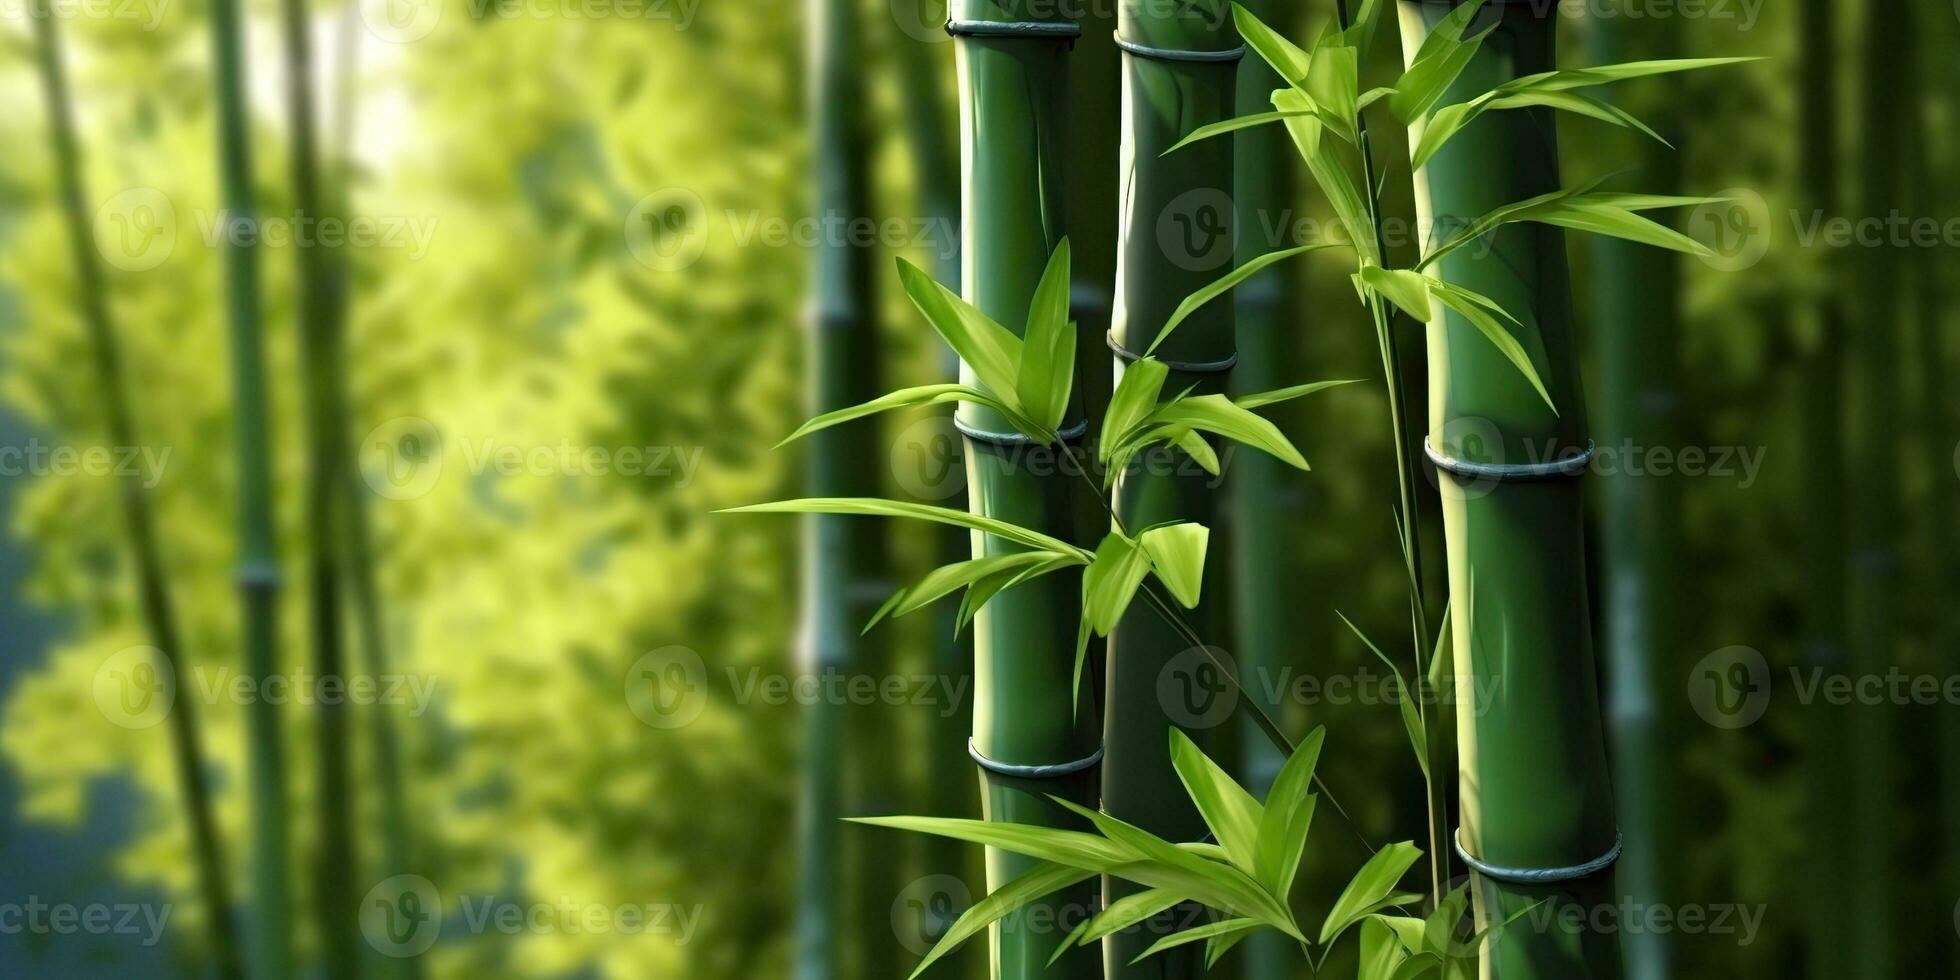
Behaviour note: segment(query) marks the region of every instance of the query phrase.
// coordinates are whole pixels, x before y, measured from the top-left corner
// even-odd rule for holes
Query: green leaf
[[[1051,967],[1071,942],[1083,946],[1147,920],[1179,904],[1184,899],[1173,889],[1156,888],[1134,893],[1110,903],[1101,913],[1083,922],[1049,961]]]
[[[1172,763],[1193,804],[1234,865],[1249,875],[1255,874],[1258,829],[1264,809],[1228,774],[1204,753],[1182,730],[1172,727],[1170,731],[1170,747]]]
[[[1431,293],[1446,306],[1469,322],[1512,363],[1532,386],[1555,415],[1559,412],[1529,356],[1515,337],[1497,322],[1490,311],[1503,312],[1494,302],[1471,291],[1431,278]]]
[[[1395,897],[1395,885],[1423,853],[1412,842],[1404,841],[1385,846],[1375,853],[1353,877],[1330,911],[1319,934],[1319,943],[1329,943],[1355,922],[1382,907]]]
[[[1360,955],[1356,973],[1357,980],[1391,980],[1395,972],[1409,957],[1412,951],[1404,943],[1390,925],[1383,921],[1385,916],[1372,915],[1363,920],[1360,931]]]
[[[1042,550],[1030,550],[982,557],[956,562],[934,569],[913,585],[896,591],[874,614],[861,632],[868,632],[888,615],[895,618],[917,610],[959,589],[970,586],[984,578],[1001,575],[1004,581],[1017,575],[1029,566],[1052,565],[1058,560],[1065,564],[1079,564],[1070,556]]]
[[[1470,101],[1447,106],[1435,111],[1417,123],[1421,131],[1411,151],[1411,168],[1418,171],[1455,135],[1471,122],[1495,96],[1487,94]]]
[[[1398,692],[1397,704],[1411,749],[1426,781],[1431,778],[1426,727],[1409,691],[1406,681],[1390,659],[1345,615],[1337,610],[1337,615],[1352,633],[1364,643],[1391,672]]]
[[[1129,963],[1133,965],[1161,952],[1195,942],[1236,934],[1252,932],[1262,925],[1259,921],[1249,918],[1223,920],[1183,931],[1159,940]]]
[[[1092,810],[1066,799],[1050,796],[1055,802],[1088,820],[1111,841],[1142,855],[1143,860],[1108,873],[1152,887],[1177,889],[1187,898],[1229,913],[1260,919],[1297,938],[1302,938],[1287,911],[1250,878],[1230,864],[1216,862],[1190,852],[1108,814]]]
[[[1023,409],[1016,397],[1017,366],[1023,357],[1021,339],[901,257],[898,262],[900,280],[907,295],[929,322],[996,397],[1018,411]]]
[[[1397,82],[1390,106],[1395,116],[1406,124],[1412,123],[1431,108],[1458,77],[1479,50],[1484,40],[1496,26],[1496,20],[1484,31],[1466,37],[1464,32],[1483,7],[1483,3],[1472,2],[1457,7],[1434,28],[1424,40],[1408,68]]]
[[[1351,144],[1359,142],[1356,131],[1358,76],[1358,58],[1355,48],[1324,43],[1313,52],[1305,85],[1306,92],[1320,111],[1320,118],[1333,131]],[[1340,35],[1327,35],[1336,39]]]
[[[1187,398],[1160,406],[1151,414],[1151,420],[1158,424],[1182,426],[1219,435],[1265,452],[1301,470],[1310,469],[1306,461],[1272,422],[1234,403],[1224,395],[1213,394]]]
[[[1281,35],[1240,4],[1233,2],[1232,9],[1234,23],[1243,41],[1290,85],[1300,85],[1307,77],[1310,59],[1306,52]]]
[[[1427,281],[1421,274],[1407,270],[1387,269],[1379,266],[1365,265],[1354,277],[1359,285],[1387,299],[1416,321],[1429,324],[1434,318]]]
[[[1205,125],[1197,128],[1159,155],[1166,156],[1193,143],[1240,130],[1280,121],[1290,116],[1315,114],[1316,110],[1310,108],[1288,112],[1272,112],[1252,114]]]
[[[1176,600],[1186,608],[1195,608],[1200,598],[1206,554],[1210,531],[1205,525],[1183,522],[1147,530],[1139,536],[1138,542],[1158,577]]]
[[[1242,395],[1232,400],[1242,408],[1255,409],[1278,403],[1292,400],[1325,390],[1350,384],[1359,383],[1359,378],[1316,382],[1263,392]]]
[[[1361,6],[1354,14],[1347,28],[1338,35],[1341,44],[1352,48],[1364,55],[1370,50],[1381,7],[1379,0],[1362,0]]]
[[[1221,468],[1219,458],[1206,439],[1200,434],[1188,429],[1176,427],[1167,427],[1163,430],[1166,434],[1165,439],[1182,450],[1212,476],[1220,476]]]
[[[1008,915],[1050,894],[1093,877],[1094,873],[1054,864],[1041,864],[1006,883],[965,911],[913,971],[911,977],[916,978],[929,967],[972,937]]]
[[[955,635],[964,630],[981,608],[996,595],[1031,579],[1065,568],[1085,563],[1074,555],[1051,559],[1035,566],[1019,569],[1005,569],[984,577],[972,584],[964,595],[956,618]]]
[[[1381,264],[1370,210],[1360,189],[1365,183],[1357,178],[1353,154],[1340,152],[1340,144],[1321,140],[1323,123],[1314,116],[1289,116],[1284,122],[1317,185],[1350,236],[1352,245],[1364,261]],[[1274,91],[1271,97],[1274,107],[1284,113],[1312,107],[1311,99],[1295,88]]]
[[[1207,941],[1205,959],[1207,972],[1212,970],[1221,958],[1245,938],[1253,933],[1252,929],[1234,931],[1228,934],[1210,937]]]
[[[1649,60],[1591,67],[1582,69],[1541,73],[1516,79],[1501,85],[1496,91],[1507,93],[1532,90],[1560,91],[1593,86],[1631,79],[1767,60],[1761,57],[1718,57],[1714,58]]]
[[[1149,558],[1136,544],[1119,533],[1111,532],[1103,539],[1082,579],[1084,615],[1098,635],[1108,636],[1123,615],[1150,568]]]
[[[1566,91],[1533,91],[1495,99],[1488,105],[1487,110],[1504,110],[1536,106],[1543,106],[1566,111],[1637,131],[1671,148],[1672,144],[1646,124],[1621,108],[1583,94]]]
[[[1134,863],[1141,857],[1136,851],[1116,841],[1089,833],[1046,827],[968,819],[908,816],[845,818],[850,822],[939,836],[994,848],[1079,870],[1100,874]]]
[[[1431,690],[1441,692],[1445,683],[1453,676],[1451,663],[1452,659],[1451,629],[1452,607],[1451,601],[1446,601],[1440,625],[1438,630],[1429,664],[1427,678]]]
[[[1315,767],[1325,738],[1325,726],[1317,726],[1299,744],[1277,775],[1267,798],[1258,833],[1255,878],[1274,895],[1282,897],[1289,895],[1302,858],[1318,797],[1309,792]]]
[[[1073,380],[1076,354],[1076,325],[1068,320],[1070,264],[1069,239],[1063,238],[1051,256],[1032,298],[1022,354],[1018,364],[1015,391],[1029,418],[1051,434],[1060,428],[1066,414]]]
[[[771,502],[724,509],[717,513],[808,513],[911,518],[961,527],[989,534],[1035,549],[1075,556],[1081,562],[1087,562],[1091,556],[1089,552],[1054,537],[1004,521],[959,510],[916,503],[875,498],[805,498],[794,500]]]
[[[1102,431],[1103,439],[1098,449],[1100,460],[1107,463],[1115,449],[1145,421],[1156,407],[1170,369],[1161,362],[1147,357],[1126,365],[1107,405]]]
[[[1322,243],[1272,251],[1250,259],[1219,279],[1195,291],[1184,299],[1163,326],[1145,353],[1152,353],[1180,324],[1199,308],[1276,262],[1298,255],[1334,246],[1335,243]]]
[[[898,390],[861,404],[822,414],[805,422],[773,448],[779,448],[812,433],[849,421],[887,411],[959,400],[975,401],[1009,414],[1001,403],[976,389],[960,384],[935,384]]]

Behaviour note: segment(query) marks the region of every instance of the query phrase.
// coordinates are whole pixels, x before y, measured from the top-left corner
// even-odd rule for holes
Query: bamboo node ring
[[[1596,445],[1590,440],[1583,452],[1552,461],[1514,464],[1473,462],[1454,458],[1438,450],[1428,438],[1422,443],[1426,456],[1440,470],[1469,479],[1524,482],[1579,476],[1587,469],[1594,457]]]
[[[1048,765],[1016,765],[998,762],[985,756],[970,738],[968,747],[969,755],[975,763],[988,772],[1011,777],[1031,779],[1056,779],[1084,771],[1098,765],[1105,754],[1101,744],[1087,757],[1063,763]]]
[[[1000,446],[1029,447],[1047,444],[1019,432],[999,432],[977,428],[967,424],[955,416],[953,421],[956,429],[963,435],[975,441]],[[1058,432],[1059,442],[1065,443],[1079,440],[1087,433],[1088,421],[1084,419]]]
[[[1000,22],[969,20],[949,20],[945,27],[947,34],[954,37],[1019,37],[1045,39],[1074,40],[1081,36],[1081,25],[1071,22]]]
[[[1470,855],[1462,845],[1460,830],[1453,840],[1454,851],[1467,865],[1485,877],[1505,883],[1523,885],[1547,885],[1590,878],[1610,868],[1617,862],[1622,850],[1622,836],[1616,831],[1614,844],[1604,853],[1588,861],[1571,866],[1548,868],[1511,868],[1486,863]]]
[[[1243,58],[1247,50],[1243,43],[1234,49],[1212,50],[1166,49],[1147,46],[1124,39],[1118,31],[1115,36],[1115,42],[1120,49],[1132,55],[1156,60],[1206,63],[1222,63],[1237,62]]]
[[[1232,369],[1238,361],[1237,351],[1222,360],[1203,362],[1192,362],[1157,359],[1168,368],[1174,371],[1199,374],[1212,373],[1223,373]],[[1115,356],[1126,363],[1133,363],[1142,359],[1146,356],[1127,349],[1115,337],[1112,331],[1106,334],[1106,344]]]

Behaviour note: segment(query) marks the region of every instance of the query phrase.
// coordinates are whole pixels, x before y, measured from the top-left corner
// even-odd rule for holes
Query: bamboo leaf
[[[1254,931],[1249,929],[1237,931],[1224,935],[1210,937],[1207,941],[1205,959],[1207,972],[1213,969],[1222,957]]]
[[[1532,386],[1555,415],[1559,412],[1529,356],[1514,336],[1495,320],[1490,311],[1498,308],[1492,300],[1470,291],[1431,277],[1430,282],[1432,294],[1452,310],[1469,322],[1512,363]]]
[[[1288,112],[1278,111],[1248,115],[1205,125],[1197,128],[1159,155],[1166,156],[1193,143],[1240,130],[1280,121],[1290,116],[1315,114],[1316,110],[1309,108]]]
[[[1307,53],[1267,25],[1254,14],[1235,1],[1232,6],[1234,23],[1242,39],[1258,55],[1283,79],[1290,85],[1300,85],[1307,77],[1310,59]]]
[[[1149,919],[1177,905],[1185,899],[1173,889],[1156,888],[1134,893],[1110,903],[1101,913],[1083,922],[1049,961],[1051,967],[1071,942],[1084,946]]]
[[[1305,85],[1306,92],[1319,111],[1323,123],[1351,144],[1358,143],[1356,128],[1358,77],[1358,56],[1354,48],[1324,42],[1313,52]],[[1340,37],[1330,34],[1328,38]]]
[[[1196,855],[1108,814],[1092,810],[1068,800],[1051,796],[1053,801],[1090,821],[1106,838],[1141,855],[1144,860],[1110,873],[1151,887],[1179,889],[1190,899],[1233,914],[1260,919],[1297,938],[1302,938],[1286,910],[1249,877],[1230,864],[1221,863]]]
[[[1138,538],[1138,543],[1159,578],[1177,601],[1186,608],[1195,608],[1200,598],[1207,547],[1210,531],[1205,525],[1183,522],[1144,531]]]
[[[1008,915],[1050,894],[1093,877],[1095,873],[1051,863],[1039,865],[998,888],[962,913],[909,976],[915,979],[929,967],[972,937]]]
[[[980,557],[953,563],[933,569],[913,585],[896,591],[874,614],[861,632],[867,632],[888,615],[895,618],[917,610],[955,591],[972,585],[984,578],[999,575],[1005,580],[1014,577],[1030,566],[1049,565],[1059,559],[1073,563],[1069,556],[1041,550],[1032,550]]]
[[[1173,727],[1169,730],[1172,764],[1193,804],[1234,865],[1249,875],[1255,874],[1258,829],[1264,810],[1245,790],[1211,759],[1180,729]]]
[[[1107,463],[1115,449],[1145,421],[1156,407],[1170,369],[1161,362],[1147,357],[1126,365],[1106,409],[1102,431],[1103,439],[1098,451],[1101,461]]]
[[[1150,568],[1149,557],[1133,542],[1119,533],[1112,532],[1103,539],[1083,576],[1083,599],[1084,615],[1098,635],[1108,635],[1123,615]]]
[[[1065,568],[1084,564],[1077,556],[1069,555],[1016,571],[1005,570],[981,579],[970,586],[964,595],[956,618],[955,635],[964,630],[980,609],[995,596],[1031,579]]]
[[[1407,270],[1388,269],[1373,265],[1365,265],[1354,276],[1358,288],[1369,290],[1388,300],[1418,322],[1429,323],[1434,317],[1427,280],[1421,274]]]
[[[1319,943],[1330,943],[1346,929],[1366,915],[1388,904],[1395,896],[1395,886],[1422,853],[1412,842],[1405,841],[1387,845],[1375,853],[1353,877],[1331,909],[1319,934]]]
[[[1261,923],[1250,917],[1223,920],[1180,932],[1161,939],[1130,961],[1131,965],[1167,950],[1203,940],[1236,934],[1248,933],[1260,927]]]
[[[1561,91],[1600,85],[1624,80],[1767,60],[1760,57],[1717,57],[1713,58],[1649,60],[1590,67],[1581,69],[1540,73],[1516,79],[1499,86],[1495,91],[1506,94],[1533,90]]]
[[[1391,110],[1404,124],[1411,123],[1428,111],[1458,77],[1478,51],[1486,37],[1496,26],[1495,21],[1484,31],[1466,37],[1465,31],[1484,5],[1474,2],[1457,7],[1425,38],[1410,66],[1398,80],[1390,104]]]
[[[1063,237],[1049,261],[1032,297],[1023,349],[1017,370],[1015,391],[1029,418],[1051,435],[1060,428],[1067,411],[1076,358],[1076,325],[1068,320],[1070,263],[1069,239]]]
[[[1073,556],[1085,564],[1091,557],[1089,552],[1054,537],[1004,521],[959,510],[916,503],[875,498],[805,498],[728,508],[717,513],[808,513],[911,518],[961,527],[989,534],[1035,549]]]
[[[1206,439],[1200,434],[1188,429],[1168,427],[1164,430],[1166,440],[1178,447],[1194,460],[1210,475],[1217,476],[1221,474],[1221,465],[1218,456]]]
[[[1638,131],[1671,148],[1672,144],[1642,121],[1625,110],[1589,96],[1569,91],[1534,91],[1495,99],[1488,105],[1487,110],[1504,110],[1536,106],[1543,106],[1570,112]]]
[[[1249,394],[1233,399],[1234,403],[1243,408],[1255,409],[1278,403],[1292,400],[1326,390],[1350,384],[1359,383],[1359,379],[1344,379],[1309,383],[1271,391]]]
[[[1046,827],[968,819],[909,816],[845,818],[850,822],[939,836],[994,848],[1079,870],[1102,874],[1137,861],[1141,856],[1132,849],[1111,839],[1089,833]]]
[[[1160,424],[1182,426],[1223,436],[1265,452],[1301,470],[1310,469],[1306,461],[1272,422],[1234,403],[1225,396],[1215,394],[1187,398],[1160,406],[1151,415],[1151,421]]]
[[[1440,626],[1439,626],[1428,668],[1428,680],[1431,690],[1441,692],[1445,681],[1453,676],[1451,630],[1452,604],[1446,601]]]
[[[1017,410],[1023,410],[1017,399],[1015,381],[1022,354],[1022,340],[909,262],[900,257],[898,265],[901,284],[915,306],[995,396]]]
[[[1277,250],[1263,254],[1247,261],[1217,280],[1193,292],[1182,301],[1155,337],[1145,353],[1150,355],[1186,319],[1199,308],[1276,262],[1298,255],[1334,246],[1333,242]]]
[[[1391,672],[1398,692],[1397,704],[1409,744],[1426,782],[1431,778],[1428,754],[1428,738],[1425,724],[1412,699],[1406,681],[1390,659],[1344,614],[1337,610],[1337,615],[1350,631],[1364,643]]]
[[[1331,144],[1321,139],[1323,123],[1312,115],[1288,116],[1284,122],[1316,183],[1349,234],[1352,245],[1364,261],[1380,264],[1371,212],[1360,189],[1364,184],[1356,175],[1351,154],[1339,153],[1337,144]],[[1298,89],[1281,89],[1272,93],[1271,100],[1276,109],[1286,112],[1309,108],[1312,101]]]
[[[1303,854],[1317,799],[1309,790],[1325,735],[1324,726],[1317,726],[1301,741],[1276,777],[1267,798],[1258,833],[1255,878],[1274,895],[1283,897],[1289,894]]]
[[[1412,952],[1401,939],[1393,928],[1384,921],[1384,916],[1372,915],[1363,920],[1360,931],[1360,955],[1356,974],[1357,980],[1391,980],[1396,970],[1408,959]]]
[[[1584,185],[1569,189],[1563,189],[1520,201],[1499,206],[1473,220],[1454,236],[1430,249],[1416,266],[1418,271],[1432,265],[1453,252],[1482,238],[1496,228],[1509,223],[1531,220],[1531,215],[1542,209],[1552,207],[1588,194],[1607,178],[1600,178]]]

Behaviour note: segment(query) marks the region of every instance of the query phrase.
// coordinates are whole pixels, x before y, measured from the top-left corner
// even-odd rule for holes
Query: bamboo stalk
[[[988,316],[1018,329],[1064,225],[1061,187],[1068,49],[1078,26],[1056,17],[1053,4],[956,0],[951,9],[960,82],[962,149],[962,294]],[[1093,708],[1088,697],[1073,696],[1072,662],[1079,617],[1080,573],[1054,573],[998,594],[978,612],[974,625],[975,662],[973,755],[981,770],[986,820],[1082,829],[1085,823],[1049,799],[1052,794],[1093,806],[1099,745]],[[970,510],[1068,538],[1072,524],[1070,479],[1057,447],[1025,446],[990,434],[1014,431],[996,412],[963,402],[956,417],[964,430]],[[1094,901],[1094,885],[1085,881],[1008,916],[991,932],[992,975],[999,980],[1094,975],[1094,952],[1078,948],[1045,967],[1067,929]],[[991,848],[986,857],[990,891],[1038,863]],[[971,543],[976,557],[1017,547],[992,536],[975,534]],[[978,385],[977,375],[966,365],[962,380]]]
[[[899,975],[890,929],[890,909],[901,887],[902,861],[863,852],[844,869],[837,864],[839,818],[851,813],[892,813],[897,763],[889,708],[846,709],[841,704],[819,703],[811,708],[801,847],[797,970],[800,977]],[[809,668],[822,672],[854,672],[875,676],[886,670],[883,634],[857,635],[885,591],[885,524],[823,515],[809,519],[808,532],[814,537],[805,588]],[[814,0],[809,9],[813,26],[810,53],[818,214],[857,217],[867,213],[868,177],[862,134],[859,26],[850,0]],[[811,329],[814,411],[823,412],[868,400],[880,394],[878,332],[872,293],[871,251],[854,242],[827,239],[815,253],[814,306]],[[885,462],[874,441],[843,430],[829,430],[812,437],[806,482],[817,496],[876,496]],[[855,950],[838,945],[839,937],[856,935]],[[854,847],[873,846],[859,837]]]
[[[1682,613],[1673,583],[1685,576],[1675,541],[1682,523],[1677,481],[1618,468],[1601,480],[1600,530],[1603,661],[1608,672],[1608,710],[1619,821],[1625,844],[1618,880],[1622,894],[1646,907],[1679,907],[1676,858],[1686,843],[1679,819],[1690,797],[1679,778],[1680,733],[1697,722],[1682,717],[1679,685],[1687,664],[1678,662],[1682,639],[1676,624]],[[1675,253],[1603,235],[1590,241],[1600,387],[1597,426],[1606,445],[1673,446],[1681,437],[1677,414],[1679,257]],[[1605,16],[1591,24],[1591,65],[1671,57],[1677,32],[1668,20],[1637,28],[1622,17]],[[1628,980],[1664,980],[1676,970],[1676,939],[1658,930],[1629,931],[1624,944]],[[1638,166],[1657,194],[1676,194],[1680,179],[1679,155],[1645,138],[1614,139],[1614,157]],[[1663,111],[1639,113],[1657,127],[1674,114]]]
[[[82,157],[75,126],[64,61],[50,0],[37,0],[32,8],[38,59],[59,182],[59,192],[68,227],[80,303],[91,342],[92,360],[113,444],[138,446],[116,325],[110,312],[87,209]],[[206,908],[211,955],[221,978],[240,978],[243,974],[224,859],[204,775],[205,759],[191,697],[178,697],[168,713],[173,759],[194,854],[199,892]],[[180,633],[165,576],[151,500],[138,482],[123,479],[118,488],[137,573],[140,606],[151,640],[177,683],[183,684]]]
[[[232,380],[239,493],[237,508],[239,552],[236,582],[242,609],[244,673],[261,682],[278,671],[278,599],[282,584],[273,526],[258,251],[228,235],[224,251],[227,268],[227,310],[232,342]],[[249,960],[254,977],[280,977],[290,970],[288,841],[284,741],[280,710],[263,698],[246,706],[250,756],[253,904]],[[223,203],[231,223],[255,222],[256,204],[252,186],[251,137],[245,92],[248,83],[238,0],[213,0],[212,13],[213,46],[220,131],[219,144]]]
[[[308,587],[314,668],[323,683],[344,678],[344,631],[341,586],[346,561],[343,546],[347,438],[346,434],[341,315],[347,286],[343,259],[316,243],[297,243],[297,307],[301,354],[304,420],[308,449],[308,481],[304,507],[309,534]],[[350,871],[359,867],[353,835],[348,723],[345,704],[324,702],[317,706],[316,757],[318,768],[319,847],[315,866],[315,909],[327,976],[339,980],[358,976],[360,941]],[[283,12],[294,207],[297,213],[318,218],[326,214],[317,150],[310,15],[305,0],[283,0]]]
[[[1110,338],[1119,349],[1114,372],[1119,379],[1127,361],[1121,351],[1144,351],[1183,299],[1231,269],[1233,141],[1212,139],[1166,157],[1164,152],[1199,126],[1233,117],[1240,41],[1229,17],[1197,18],[1154,0],[1133,0],[1118,7],[1118,43],[1124,50],[1119,246]],[[1164,741],[1174,723],[1208,742],[1208,729],[1221,721],[1194,701],[1167,704],[1160,693],[1166,671],[1180,671],[1199,700],[1218,697],[1212,664],[1184,653],[1190,645],[1146,607],[1133,607],[1109,636],[1102,799],[1107,813],[1170,840],[1202,840],[1207,830],[1170,763]],[[1131,529],[1177,519],[1215,526],[1218,507],[1211,477],[1174,446],[1148,450],[1117,482],[1113,505],[1120,520]],[[1214,303],[1201,308],[1160,349],[1159,358],[1173,369],[1164,389],[1173,394],[1195,385],[1200,394],[1225,391],[1236,356],[1233,303]],[[1203,945],[1189,944],[1132,966],[1132,961],[1165,935],[1191,925],[1193,909],[1182,906],[1103,940],[1106,978],[1191,978],[1203,974]],[[1110,876],[1104,880],[1105,900],[1112,903],[1144,888]],[[1202,635],[1208,634],[1213,603],[1204,603],[1186,619]]]
[[[1586,911],[1613,895],[1611,861],[1618,849],[1591,646],[1579,477],[1590,446],[1578,369],[1563,231],[1552,226],[1523,224],[1500,227],[1487,250],[1458,250],[1440,261],[1439,278],[1485,295],[1523,321],[1511,330],[1531,356],[1559,411],[1554,415],[1519,372],[1469,324],[1452,313],[1428,331],[1431,386],[1429,454],[1437,460],[1448,557],[1457,688],[1472,698],[1457,711],[1462,849],[1481,864],[1474,891],[1479,924],[1499,921],[1543,899]],[[1467,127],[1415,175],[1419,228],[1450,227],[1505,204],[1560,188],[1552,110],[1530,109],[1488,114]],[[1573,980],[1619,976],[1617,936],[1560,915],[1515,926],[1485,948],[1485,975],[1514,980]],[[1507,80],[1554,68],[1556,8],[1508,3],[1490,7],[1495,32],[1443,98],[1462,102]],[[1451,4],[1399,0],[1405,52],[1414,53]],[[1451,437],[1473,426],[1494,456],[1466,461],[1497,464],[1500,479],[1479,479],[1447,454],[1469,454],[1479,442]],[[1580,459],[1532,479],[1521,463]],[[1524,884],[1514,871],[1546,871],[1547,884]]]

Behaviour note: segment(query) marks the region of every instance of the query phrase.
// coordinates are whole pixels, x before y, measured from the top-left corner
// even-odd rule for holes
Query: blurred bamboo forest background
[[[284,710],[297,975],[316,976],[350,947],[365,975],[746,978],[794,974],[798,896],[829,907],[845,978],[904,976],[945,913],[985,891],[972,851],[841,825],[821,855],[796,830],[803,786],[830,782],[845,813],[977,814],[961,651],[948,642],[952,612],[880,626],[876,670],[808,687],[798,608],[810,565],[794,523],[710,512],[802,491],[806,449],[770,450],[806,416],[815,257],[841,235],[874,248],[867,310],[882,326],[876,390],[941,380],[949,369],[890,274],[894,255],[957,276],[957,117],[944,7],[904,0],[848,3],[861,204],[839,214],[818,209],[813,116],[811,8],[743,0],[382,0],[312,10],[321,157],[345,204],[347,413],[374,578],[373,629],[349,632],[350,661],[381,684],[350,712],[352,853],[336,868],[355,899],[407,876],[432,888],[437,929],[411,958],[390,921],[323,936],[314,883],[323,812],[312,707]],[[1708,261],[1575,241],[1575,281],[1601,459],[1590,548],[1603,684],[1629,849],[1621,884],[1674,925],[1626,928],[1632,977],[1880,977],[1948,974],[1960,957],[1960,684],[1954,524],[1960,437],[1947,396],[1960,213],[1954,198],[1960,10],[1942,0],[1575,0],[1560,8],[1565,60],[1758,55],[1746,68],[1624,85],[1610,95],[1676,144],[1671,156],[1584,121],[1561,122],[1567,183],[1633,170],[1644,186],[1734,198],[1670,220],[1716,250]],[[251,919],[246,698],[223,692],[240,665],[234,441],[208,4],[178,0],[57,3],[106,297],[119,325],[141,445],[117,447],[96,385],[26,5],[7,3],[0,79],[0,450],[0,754],[0,906],[137,909],[133,927],[33,928],[30,912],[0,913],[0,976],[207,976],[211,950],[169,742],[116,685],[147,640],[118,496],[132,480],[149,486],[185,641],[176,698],[194,698],[241,931]],[[1334,614],[1387,633],[1407,613],[1390,504],[1396,494],[1380,385],[1357,385],[1274,412],[1315,465],[1262,499],[1278,524],[1252,535],[1226,517],[1223,540],[1270,547],[1288,601],[1277,656],[1317,693],[1282,699],[1288,725],[1334,733],[1321,770],[1374,839],[1422,839],[1423,799],[1379,665]],[[294,252],[326,227],[295,222],[261,251],[284,671],[309,670],[307,460]],[[1071,69],[1068,192],[1079,310],[1105,306],[1116,259],[1118,77],[1111,4],[1084,0]],[[1312,256],[1265,276],[1285,299],[1273,334],[1239,341],[1273,353],[1273,384],[1380,374],[1373,340],[1339,258]],[[263,227],[296,214],[278,9],[245,4],[251,147]],[[958,505],[959,445],[947,418],[923,414],[855,428],[856,458],[884,493]],[[1329,234],[1331,215],[1294,173],[1281,204],[1238,231],[1260,251]],[[911,527],[892,529],[886,586],[912,579],[963,543]],[[1807,686],[1811,672],[1885,680],[1876,701],[1840,710]],[[1262,4],[1267,19],[1301,38],[1332,15],[1319,2]],[[811,751],[809,710],[839,711],[830,752]],[[640,694],[643,675],[675,671],[677,705]],[[1337,889],[1348,869],[1316,851],[1307,867]],[[985,957],[968,950],[936,972],[975,977]],[[1380,161],[1406,161],[1401,133],[1378,133]],[[1423,392],[1422,357],[1406,355],[1407,390]]]

